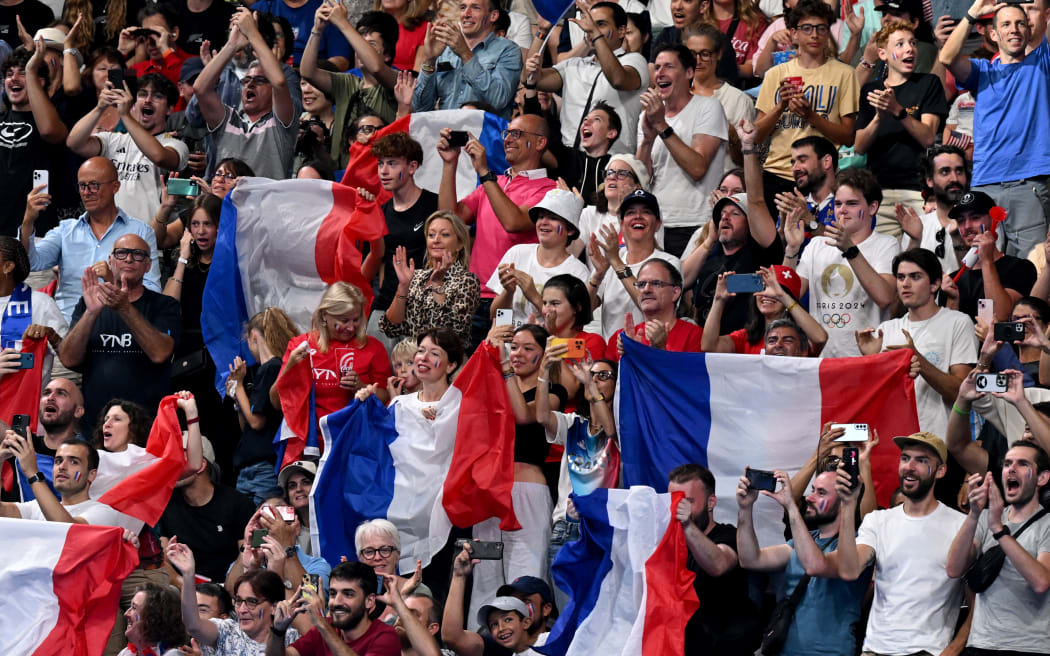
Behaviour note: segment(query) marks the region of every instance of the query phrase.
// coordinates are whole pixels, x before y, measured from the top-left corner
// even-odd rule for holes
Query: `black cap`
[[[642,189],[638,189],[625,197],[620,204],[619,215],[621,221],[624,217],[628,207],[638,204],[642,204],[651,210],[659,221],[661,218],[658,200],[654,195]]]
[[[904,12],[913,17],[921,19],[924,16],[922,0],[889,0],[875,5],[875,10],[881,12],[891,11],[896,13],[899,12]]]
[[[992,208],[996,206],[996,202],[988,195],[979,191],[968,191],[963,195],[958,203],[948,211],[948,216],[953,219],[957,219],[962,212],[967,211],[972,211],[984,215],[989,213]]]
[[[497,591],[497,596],[512,596],[516,593],[526,595],[539,594],[545,603],[553,603],[554,599],[549,585],[543,580],[537,577],[531,576],[522,576],[517,578],[511,583],[501,586]]]

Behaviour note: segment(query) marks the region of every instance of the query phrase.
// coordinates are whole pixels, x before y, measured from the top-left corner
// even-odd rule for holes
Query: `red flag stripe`
[[[670,522],[662,540],[645,564],[646,587],[645,616],[642,644],[642,656],[682,656],[684,652],[685,626],[699,607],[699,601],[693,586],[695,574],[687,568],[688,550],[683,528],[676,518],[676,507],[684,495],[682,491],[676,491],[671,494]]]

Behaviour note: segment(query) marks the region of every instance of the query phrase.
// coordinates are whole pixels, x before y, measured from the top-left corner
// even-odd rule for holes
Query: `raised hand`
[[[896,218],[902,229],[910,238],[921,241],[923,229],[922,221],[914,209],[899,202],[895,207]]]
[[[403,246],[398,246],[395,251],[394,264],[395,271],[400,286],[402,286],[407,290],[416,272],[416,268],[414,260],[407,258],[407,249]]]
[[[394,89],[395,98],[400,105],[411,107],[414,92],[418,81],[411,71],[399,71]]]
[[[863,355],[873,355],[881,352],[883,345],[883,333],[881,329],[877,330],[870,327],[859,331],[855,331],[855,338],[859,349]]]

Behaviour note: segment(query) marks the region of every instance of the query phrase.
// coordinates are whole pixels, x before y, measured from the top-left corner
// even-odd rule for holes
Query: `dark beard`
[[[961,198],[966,192],[965,187],[958,189],[937,188],[936,185],[933,189],[936,200],[942,204],[948,206],[953,206],[958,203]]]
[[[40,421],[41,425],[47,433],[57,433],[62,431],[71,425],[74,421],[72,412],[68,411],[57,415],[53,421],[45,421],[43,417],[43,413],[41,413]]]
[[[919,501],[925,498],[935,483],[935,478],[931,476],[929,479],[920,479],[917,486],[914,491],[909,492],[904,490],[903,485],[903,480],[899,481],[901,489],[901,493],[906,497],[914,501]]]
[[[822,526],[836,521],[838,513],[837,506],[834,511],[821,513],[811,504],[807,502],[807,511],[803,516],[804,522],[808,530],[815,530]],[[811,516],[808,512],[808,508],[813,508],[814,512]]]
[[[692,521],[697,528],[702,532],[706,531],[706,530],[710,524],[710,515],[706,507],[702,511],[693,517]]]
[[[807,196],[814,190],[820,187],[826,181],[826,174],[822,171],[818,171],[807,175],[807,181],[804,186],[800,185],[796,182],[796,187],[802,195]]]
[[[355,612],[351,612],[350,617],[345,622],[337,623],[333,620],[332,625],[336,628],[343,631],[350,631],[356,628],[365,617],[365,609],[363,605]]]

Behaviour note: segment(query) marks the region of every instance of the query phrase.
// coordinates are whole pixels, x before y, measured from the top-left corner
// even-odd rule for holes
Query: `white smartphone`
[[[35,188],[41,185],[43,185],[41,192],[45,194],[49,193],[49,170],[33,170],[33,177],[32,188]]]
[[[840,428],[844,430],[844,434],[835,440],[835,442],[864,442],[868,440],[869,434],[869,428],[868,424],[862,423],[856,424],[832,424],[831,429]]]
[[[992,328],[995,322],[994,315],[994,304],[993,299],[985,298],[983,299],[978,299],[977,306],[977,317],[985,323],[990,328]]]
[[[497,309],[495,321],[495,325],[513,325],[513,309]]]

